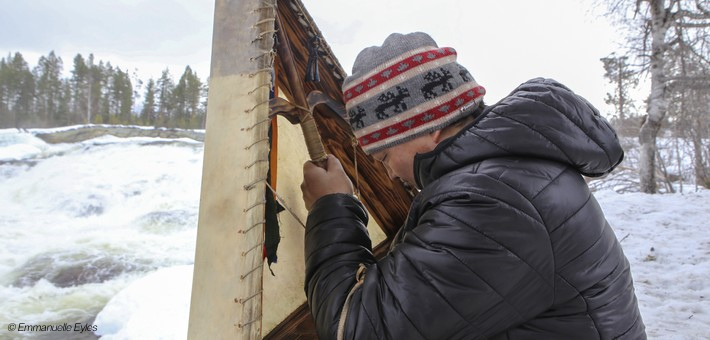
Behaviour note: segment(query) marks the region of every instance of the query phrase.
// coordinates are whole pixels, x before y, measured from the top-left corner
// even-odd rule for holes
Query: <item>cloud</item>
[[[28,1],[0,0],[3,9],[0,13],[0,50],[13,51],[41,51],[74,49],[76,51],[118,53],[126,55],[156,55],[177,54],[196,49],[202,41],[197,36],[207,36],[206,46],[209,50],[209,41],[212,1],[198,0],[197,2],[205,5],[206,11],[190,11],[182,3],[168,0],[122,0],[118,1],[84,0],[63,1],[51,0],[36,0]]]
[[[401,0],[362,0],[358,1],[302,0],[346,71],[350,72],[354,59],[363,47],[380,44],[389,33],[420,31],[429,32],[441,46],[455,47],[459,53],[459,59],[488,90],[487,98],[492,102],[504,96],[521,82],[535,76],[555,77],[601,107],[606,90],[599,58],[615,50],[612,41],[620,35],[603,19],[591,19],[584,15],[587,1],[549,0],[543,5],[528,0],[484,1],[448,0],[445,5],[429,1]],[[159,77],[162,70],[168,66],[175,77],[189,64],[203,79],[209,75],[214,0],[0,0],[0,58],[9,52],[20,51],[26,56],[46,55],[51,49],[64,58],[65,70],[71,67],[71,60],[76,53],[94,53],[96,57],[125,69],[138,69],[143,79]]]

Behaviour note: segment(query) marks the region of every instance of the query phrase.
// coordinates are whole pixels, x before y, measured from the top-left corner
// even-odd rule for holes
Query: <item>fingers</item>
[[[312,204],[321,197],[330,194],[339,193],[352,194],[353,190],[352,183],[346,174],[340,161],[332,154],[327,157],[325,169],[320,167],[311,161],[305,162],[303,168],[303,181],[301,185],[301,189],[303,193],[303,199],[306,207],[309,211]]]
[[[305,162],[303,166],[303,170],[304,176],[313,172],[327,172],[327,170],[320,167],[315,163],[314,162],[309,160]],[[330,158],[332,157],[327,157]]]
[[[327,162],[326,165],[327,171],[339,171],[337,170],[344,172],[344,168],[343,168],[342,164],[338,158],[331,154],[329,154],[327,158]]]

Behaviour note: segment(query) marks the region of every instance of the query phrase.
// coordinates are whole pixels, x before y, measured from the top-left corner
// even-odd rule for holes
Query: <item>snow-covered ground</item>
[[[179,140],[104,137],[76,144],[49,145],[27,133],[14,130],[0,130],[0,219],[0,232],[3,236],[0,252],[0,338],[76,338],[78,333],[47,334],[7,332],[9,323],[49,324],[82,322],[97,325],[96,334],[105,339],[182,339],[187,331],[200,177],[202,145]],[[710,190],[695,191],[693,186],[687,186],[683,194],[648,195],[637,193],[620,194],[608,188],[595,192],[631,263],[641,310],[650,339],[710,339],[710,306],[707,301],[710,293]]]
[[[649,338],[656,339],[710,339],[710,190],[680,194],[651,195],[639,193],[620,194],[607,190],[595,194],[614,230],[631,264],[637,295]]]

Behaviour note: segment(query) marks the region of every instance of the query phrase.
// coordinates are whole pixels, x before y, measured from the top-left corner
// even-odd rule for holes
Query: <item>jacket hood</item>
[[[585,176],[596,177],[604,175],[613,170],[623,159],[624,154],[615,132],[610,125],[591,104],[560,83],[550,79],[537,78],[524,83],[499,102],[486,108],[482,114],[470,125],[462,130],[456,135],[440,143],[433,151],[415,156],[414,173],[420,189],[443,175],[464,165],[477,163],[492,158],[511,157],[539,158],[567,164],[576,169]]]

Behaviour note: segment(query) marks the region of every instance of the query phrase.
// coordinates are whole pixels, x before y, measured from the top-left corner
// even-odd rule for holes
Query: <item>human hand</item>
[[[326,195],[338,193],[353,194],[353,185],[344,170],[339,160],[334,155],[328,155],[324,169],[310,161],[306,162],[303,167],[304,179],[301,187],[303,194],[303,198],[306,208],[310,211],[314,202]]]

